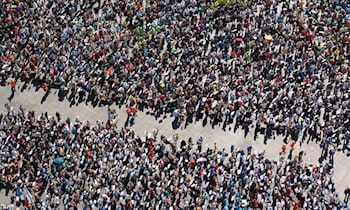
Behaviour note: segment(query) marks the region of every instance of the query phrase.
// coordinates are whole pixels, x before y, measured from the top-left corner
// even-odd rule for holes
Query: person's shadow
[[[86,94],[79,94],[77,105],[83,102],[84,98],[84,95]]]
[[[49,91],[46,91],[44,95],[41,100],[41,104],[43,104],[46,100],[49,94]]]
[[[135,116],[134,116],[132,117],[131,117],[129,121],[130,127],[134,125],[135,123]]]
[[[130,115],[128,114],[127,118],[124,123],[124,128],[128,127],[129,123]]]
[[[69,107],[71,107],[76,104],[75,97],[74,97],[70,100],[70,104]]]
[[[98,105],[99,101],[100,100],[96,99],[91,103],[94,108]]]
[[[58,92],[58,99],[60,102],[64,101],[65,97],[65,90],[60,89]]]
[[[69,99],[67,100],[71,102],[75,96],[73,92],[71,92],[67,99]]]
[[[292,157],[294,149],[292,148],[289,153],[288,158],[290,160],[292,160]]]
[[[201,119],[203,119],[203,113],[199,112],[197,112],[195,118],[195,120],[196,122],[200,120]]]
[[[187,116],[186,121],[185,119],[185,124],[184,128],[186,129],[188,125],[193,123],[194,114],[193,113],[189,113]]]
[[[206,115],[202,122],[202,127],[205,127],[207,125],[208,121],[208,115]]]
[[[25,88],[26,90],[28,85],[27,83],[28,82],[25,82],[20,90],[22,92],[24,92]]]
[[[172,127],[175,131],[178,127],[179,129],[179,117],[175,117],[175,118],[172,122]]]
[[[11,94],[8,98],[9,101],[11,102],[14,97],[15,94],[15,90],[11,90]]]

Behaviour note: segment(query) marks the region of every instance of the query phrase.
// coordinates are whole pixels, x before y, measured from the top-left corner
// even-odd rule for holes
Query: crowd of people
[[[293,140],[301,142],[315,140],[324,145],[332,141],[338,150],[349,151],[350,120],[349,99],[349,29],[350,25],[349,6],[345,1],[275,1],[271,0],[245,1],[203,1],[199,0],[135,1],[72,1],[68,4],[64,1],[1,1],[1,35],[0,41],[1,83],[11,85],[13,92],[9,99],[13,99],[17,81],[22,81],[22,89],[34,87],[45,91],[44,101],[52,88],[59,88],[59,99],[69,99],[72,105],[84,102],[95,105],[118,104],[150,111],[157,117],[165,113],[175,114],[175,128],[202,119],[207,125],[208,117],[212,127],[220,125],[225,131],[230,124],[234,124],[234,131],[241,127],[248,135],[251,125],[255,126],[255,137],[259,133],[264,134],[264,143],[276,135],[285,135],[285,141]]]
[[[227,1],[179,0],[114,1],[110,0],[89,1],[75,0],[68,1],[58,0],[1,0],[0,5],[0,83],[11,87],[10,101],[15,97],[16,91],[33,88],[45,92],[42,103],[55,87],[58,91],[59,100],[69,100],[72,106],[83,102],[97,106],[116,104],[151,113],[157,118],[170,113],[174,118],[173,126],[178,127],[202,120],[203,124],[234,132],[242,128],[246,137],[253,126],[255,140],[263,133],[265,145],[272,137],[283,136],[285,142],[308,143],[315,140],[322,148],[322,153],[319,161],[324,172],[312,171],[300,165],[291,158],[288,163],[280,161],[289,167],[282,174],[288,174],[291,170],[324,181],[321,177],[331,171],[333,156],[337,150],[350,154],[350,101],[349,48],[350,6],[344,0],[320,1],[231,0]],[[50,199],[63,196],[66,204],[79,197],[69,186],[81,186],[82,177],[90,177],[85,196],[95,196],[103,191],[107,197],[94,199],[97,203],[88,205],[98,205],[122,198],[120,205],[141,205],[141,200],[149,205],[180,205],[181,201],[201,193],[191,187],[186,187],[187,191],[179,193],[187,198],[174,195],[175,182],[168,185],[174,188],[157,196],[160,189],[167,189],[164,184],[149,180],[132,192],[131,187],[122,185],[126,180],[133,185],[133,179],[128,173],[138,167],[135,162],[129,163],[126,157],[135,156],[142,162],[142,147],[135,136],[130,137],[127,131],[115,131],[108,123],[91,128],[77,120],[76,130],[85,130],[78,135],[66,127],[71,123],[61,124],[58,116],[53,120],[44,115],[37,122],[33,113],[28,115],[23,112],[2,118],[5,128],[2,132],[9,147],[13,148],[15,159],[31,160],[24,169],[32,183],[52,184],[46,194]],[[197,205],[218,203],[235,205],[244,200],[251,202],[253,197],[260,195],[258,205],[269,197],[273,205],[291,205],[305,205],[326,203],[314,200],[318,191],[293,185],[297,181],[289,180],[290,188],[296,197],[289,203],[282,194],[280,199],[273,199],[255,188],[251,194],[247,182],[257,187],[260,179],[247,176],[251,179],[238,185],[228,186],[226,182],[213,184],[212,178],[202,181],[208,183],[208,199],[188,200]],[[246,162],[228,170],[247,169],[253,164],[263,165],[261,170],[280,176],[281,170],[274,171],[270,168],[282,167],[275,163],[266,164],[262,158],[249,159],[253,156],[234,151],[226,153],[235,158],[239,154]],[[110,143],[95,144],[100,141],[110,141],[114,137],[125,143],[116,147],[125,161],[110,163],[107,150],[111,153]],[[124,164],[125,170],[116,173],[127,173],[124,180],[115,180],[100,173],[102,163],[106,169],[116,164]],[[169,163],[180,158],[181,151],[174,149],[165,154],[159,148],[148,162],[139,163],[152,166],[154,159],[162,160],[166,157]],[[94,147],[95,157],[76,162],[80,157],[73,153],[85,147]],[[64,167],[49,163],[50,158],[41,159],[40,155],[51,157],[59,155],[69,153],[70,157],[63,158],[69,166]],[[185,167],[186,172],[213,171],[209,164]],[[236,197],[228,193],[221,197],[212,195],[230,189],[238,189],[240,197]],[[38,136],[50,139],[52,144],[61,149],[55,153]],[[24,158],[15,152],[31,148],[33,155]],[[12,170],[22,168],[11,161],[5,168]],[[89,171],[73,176],[76,166]],[[153,191],[144,196],[142,187],[148,188],[152,185]],[[26,128],[16,124],[7,129],[12,122],[28,123]],[[299,188],[310,197],[296,196],[301,193],[293,191]],[[223,174],[227,168],[218,165],[213,173],[218,173],[220,167]],[[183,173],[169,167],[164,173]],[[41,193],[41,187],[28,186],[37,193]],[[199,158],[202,154],[194,152],[189,159]],[[107,181],[116,182],[114,190],[110,189]],[[52,136],[58,136],[66,141],[55,142]],[[55,182],[48,178],[48,169],[52,167],[51,176]],[[125,146],[129,147],[127,156],[121,149]],[[27,133],[26,137],[18,137],[18,132]],[[14,185],[22,186],[26,179]],[[34,171],[37,166],[45,172]],[[112,191],[125,194],[110,195]],[[240,176],[229,178],[238,181]],[[89,191],[99,188],[99,193]],[[330,187],[329,194],[335,194]],[[107,133],[97,132],[104,129]],[[70,145],[69,151],[64,144]],[[66,192],[67,185],[71,193]],[[162,181],[162,173],[158,178]],[[134,149],[140,147],[141,151]]]
[[[249,147],[242,149],[231,146],[230,150],[215,148],[202,149],[204,138],[182,140],[176,135],[169,138],[162,135],[155,129],[139,136],[134,130],[123,127],[119,128],[115,123],[116,116],[111,113],[105,122],[97,121],[95,126],[88,122],[82,122],[79,117],[62,119],[60,112],[51,117],[46,113],[39,114],[21,107],[18,109],[10,106],[9,112],[0,114],[0,132],[1,152],[0,157],[1,191],[5,190],[6,195],[11,197],[11,205],[2,207],[6,209],[22,208],[27,209],[147,209],[245,209],[249,207],[254,209],[322,209],[345,208],[348,198],[341,199],[334,185],[334,167],[328,163],[310,165],[303,160],[306,152],[295,153],[293,145],[283,148],[278,158],[271,160],[264,157],[265,152]]]

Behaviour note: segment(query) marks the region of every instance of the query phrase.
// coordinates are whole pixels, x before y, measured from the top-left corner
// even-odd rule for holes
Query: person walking
[[[8,98],[9,101],[11,102],[11,101],[14,97],[16,89],[16,81],[13,79],[12,79],[9,81],[9,85],[11,89],[11,94]]]

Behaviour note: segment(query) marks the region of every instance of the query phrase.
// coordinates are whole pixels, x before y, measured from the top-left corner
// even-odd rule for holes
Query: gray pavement
[[[187,140],[190,136],[195,141],[201,136],[205,138],[204,147],[213,147],[215,142],[219,149],[224,148],[229,149],[231,145],[235,145],[235,147],[244,148],[251,145],[256,152],[266,151],[265,156],[271,160],[276,160],[283,144],[282,139],[278,138],[269,140],[267,145],[263,144],[263,139],[261,135],[255,142],[253,139],[253,129],[245,140],[242,132],[233,133],[233,130],[224,132],[218,125],[214,130],[209,126],[203,127],[201,122],[195,124],[191,124],[185,129],[180,128],[175,130],[170,126],[173,119],[169,115],[166,119],[161,118],[161,123],[152,116],[138,111],[134,126],[130,127],[135,130],[140,136],[144,135],[144,131],[151,132],[154,128],[158,128],[160,133],[166,136],[170,136],[175,133],[179,133],[179,138]],[[28,110],[35,110],[38,114],[47,111],[50,116],[54,115],[56,111],[60,112],[63,119],[70,115],[71,119],[77,116],[84,121],[88,120],[93,123],[97,120],[107,120],[107,107],[93,107],[84,103],[70,107],[68,101],[59,102],[54,89],[43,104],[39,103],[44,94],[43,89],[36,92],[33,89],[20,92],[19,87],[16,91],[14,99],[10,102],[8,100],[10,93],[10,88],[0,86],[0,111],[5,111],[4,104],[9,103],[14,109],[18,109],[19,105],[23,106]],[[350,186],[350,180],[347,175],[350,174],[350,158],[346,157],[343,153],[337,152],[334,158],[334,166],[336,188],[342,198],[345,187]],[[318,159],[320,152],[320,147],[311,141],[308,145],[304,144],[301,146],[296,143],[295,150],[295,154],[302,150],[306,151],[305,164],[318,164]],[[117,107],[111,106],[117,110],[118,116],[118,125],[123,126],[127,116],[125,112],[125,108],[118,109]],[[8,203],[9,199],[4,196],[3,190],[0,194],[0,202]]]

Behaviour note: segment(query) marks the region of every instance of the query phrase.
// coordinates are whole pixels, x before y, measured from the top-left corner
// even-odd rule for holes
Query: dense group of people
[[[350,102],[349,47],[350,7],[344,0],[320,1],[231,0],[227,1],[181,0],[114,1],[110,0],[88,1],[76,0],[66,1],[38,0],[1,0],[0,5],[0,83],[11,87],[10,102],[19,89],[33,88],[44,91],[43,103],[53,88],[58,89],[59,100],[69,100],[72,105],[84,102],[93,106],[114,104],[152,113],[157,118],[170,113],[174,118],[173,126],[177,128],[201,120],[203,125],[219,126],[224,130],[236,132],[238,128],[244,130],[244,136],[248,135],[252,126],[255,140],[262,134],[266,145],[271,138],[282,136],[286,144],[292,141],[302,144],[315,141],[323,148],[319,162],[332,165],[334,152],[341,151],[350,154]],[[46,174],[51,167],[50,158],[41,160],[40,155],[51,157],[67,152],[66,144],[70,145],[69,154],[93,145],[96,152],[94,157],[75,162],[75,154],[70,154],[66,167],[58,166],[52,168],[51,176],[55,178],[55,187],[49,187],[50,199],[64,197],[65,203],[74,202],[77,191],[65,192],[67,186],[80,186],[84,176],[90,177],[91,185],[84,183],[88,189],[100,189],[99,193],[86,191],[87,199],[103,192],[107,197],[94,199],[97,206],[122,198],[122,205],[161,205],[169,206],[180,205],[181,201],[202,193],[190,187],[177,198],[174,192],[175,181],[168,185],[174,187],[166,193],[160,190],[168,188],[164,183],[143,182],[133,194],[130,187],[122,185],[126,180],[133,185],[134,178],[125,171],[134,171],[138,164],[128,162],[127,157],[133,156],[141,161],[143,152],[135,149],[145,147],[126,131],[112,129],[112,125],[104,124],[93,128],[82,124],[78,119],[76,129],[85,130],[78,135],[66,127],[71,123],[61,124],[58,116],[53,120],[43,115],[37,123],[33,116],[24,113],[3,117],[5,138],[14,151],[32,149],[31,161],[44,171],[38,175],[31,165],[22,170],[30,174],[29,178],[44,180],[47,186],[52,182]],[[315,201],[318,191],[314,189],[304,189],[305,185],[295,187],[296,180],[288,180],[295,197],[289,202],[285,200],[290,195],[274,199],[259,189],[251,190],[251,186],[245,188],[247,182],[257,187],[260,179],[252,179],[236,185],[241,177],[229,177],[235,183],[232,187],[226,182],[213,184],[212,177],[201,182],[209,183],[208,199],[188,200],[197,205],[240,205],[242,200],[256,201],[258,206],[269,197],[272,205],[289,205],[298,201],[300,206],[326,203]],[[227,169],[222,165],[220,174],[261,164],[263,170],[280,177],[277,163],[264,164],[260,158],[234,151],[229,154],[236,159],[238,154],[247,159],[235,167]],[[125,168],[119,173],[127,173],[125,180],[112,180],[99,172],[102,163],[106,170],[114,164],[124,164]],[[101,143],[101,149],[95,141],[110,141],[113,137],[125,143],[116,147],[125,161],[111,163],[105,152],[111,153],[111,143]],[[288,163],[280,162],[290,167],[282,173],[287,174],[292,170],[320,180],[318,169],[310,171],[291,159]],[[159,148],[148,162],[139,163],[152,166],[154,159],[162,160],[167,157],[169,163],[178,159],[181,152],[174,148],[166,154]],[[213,171],[209,164],[185,167],[186,172]],[[44,136],[60,149],[55,155],[40,137]],[[217,189],[227,191],[225,196],[211,198],[211,193],[218,194]],[[90,171],[72,176],[76,166]],[[6,128],[14,122],[27,122],[27,127],[15,126]],[[196,159],[203,154],[194,152],[187,159]],[[108,188],[106,181],[116,182],[114,190]],[[153,191],[146,196],[142,188],[152,187]],[[240,191],[238,198],[228,192],[232,189]],[[322,175],[332,171],[328,166],[323,166]],[[6,168],[20,170],[12,161]],[[293,192],[297,187],[310,197],[301,196],[299,192]],[[55,143],[52,135],[66,140]],[[16,136],[23,131],[28,128],[26,137]],[[163,174],[176,172],[175,168],[168,168]],[[43,188],[30,186],[39,194]],[[129,154],[124,154],[123,146],[129,147]],[[271,185],[280,187],[280,180]],[[55,192],[56,185],[60,187],[61,192]],[[106,130],[105,134],[96,130]],[[80,176],[79,180],[70,180]],[[98,162],[99,158],[107,161]],[[330,194],[335,194],[330,187]],[[119,192],[112,196],[112,191]],[[158,179],[163,180],[160,173]],[[218,173],[218,167],[213,172]]]
[[[0,115],[0,130],[1,152],[0,156],[1,190],[11,197],[10,209],[21,207],[28,209],[141,209],[149,208],[160,209],[244,209],[248,207],[259,209],[323,209],[344,208],[346,204],[334,187],[333,166],[328,163],[313,165],[304,162],[305,151],[294,153],[293,145],[281,151],[280,156],[273,161],[264,157],[264,152],[251,147],[242,149],[231,146],[230,150],[215,148],[202,149],[204,138],[182,140],[174,136],[167,139],[156,130],[139,135],[134,130],[122,127],[118,128],[115,122],[115,115],[109,115],[107,122],[98,121],[94,126],[89,122],[83,122],[77,117],[73,119],[61,119],[60,112],[51,117],[46,113],[36,113],[21,107],[17,108],[11,107],[9,111]]]
[[[202,119],[205,125],[208,120],[213,127],[220,125],[225,131],[232,123],[235,131],[241,127],[247,136],[251,125],[255,126],[254,136],[260,133],[264,134],[264,143],[276,135],[285,135],[285,141],[295,140],[315,140],[322,143],[333,142],[339,150],[349,151],[349,90],[349,29],[350,25],[349,6],[345,1],[238,1],[187,1],[183,0],[151,1],[92,1],[88,2],[76,0],[67,3],[63,1],[1,1],[1,38],[0,52],[2,68],[0,81],[5,84],[9,81],[13,91],[10,100],[14,97],[16,82],[21,80],[22,89],[34,87],[45,90],[44,101],[52,88],[59,88],[60,100],[69,99],[72,105],[83,102],[102,105],[114,103],[143,110],[151,110],[156,117],[168,112],[175,115],[174,126],[179,127]]]

